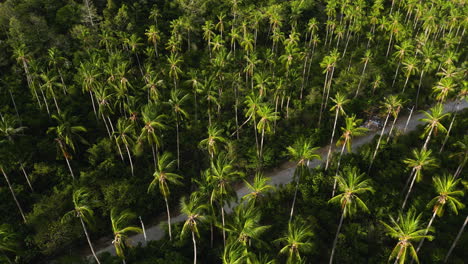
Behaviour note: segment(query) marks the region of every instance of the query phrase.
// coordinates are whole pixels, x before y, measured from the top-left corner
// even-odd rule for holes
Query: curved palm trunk
[[[98,117],[97,116],[96,105],[95,107],[94,97],[91,90],[89,90],[89,92],[91,99],[92,104],[94,113],[96,117],[97,120]]]
[[[353,97],[356,98],[358,96],[359,92],[363,77],[365,73],[368,61],[367,59],[364,65],[363,71],[362,71],[358,86],[356,92],[355,96]]]
[[[31,191],[34,192],[34,190],[27,174],[22,163],[21,162],[20,167],[25,177],[29,187],[30,187]]]
[[[325,170],[327,170],[328,169],[329,161],[331,157],[331,152],[334,136],[336,128],[337,122],[339,111],[338,107],[336,108],[334,124],[331,137],[330,144],[328,152],[326,161]]]
[[[4,168],[0,168],[0,169],[2,172],[7,183],[14,200],[19,210],[25,224],[27,222],[22,208],[15,194],[8,177],[3,169]]]
[[[197,248],[196,243],[195,234],[192,230],[192,237],[194,252],[194,264],[198,263],[197,262]]]
[[[223,243],[225,247],[226,245],[226,241],[225,226],[225,219],[224,208],[225,207],[221,206],[222,219],[222,223]],[[224,205],[224,203],[221,204]]]
[[[393,78],[392,87],[393,89],[394,83],[395,85],[396,78],[398,74],[399,69],[401,64],[401,61],[400,61],[395,72],[395,74]]]
[[[427,234],[432,224],[434,219],[437,214],[437,210],[434,210],[434,212],[431,218],[425,231],[424,235],[428,235]],[[425,239],[426,238],[422,238],[416,250],[416,252],[419,252],[420,248],[421,248]]]
[[[134,168],[132,158],[130,153],[129,148],[127,144],[125,144],[126,150],[129,160],[131,168],[132,176],[134,176]]]
[[[404,132],[405,134],[408,125],[413,113],[413,111],[415,108],[415,107],[414,105],[411,109],[411,110],[406,123],[404,129],[403,133]]]
[[[139,216],[139,218],[142,229],[145,241],[146,243],[147,239],[146,230],[143,222],[141,216]]]
[[[347,139],[346,139],[341,150],[336,171],[335,176],[334,184],[333,187],[332,196],[333,198],[336,190],[337,182],[336,176],[338,176],[338,173],[340,166],[342,156],[347,142]]]
[[[338,238],[343,221],[344,217],[344,209],[341,215],[339,224],[334,240],[332,248],[331,256],[330,257],[329,264],[332,264],[333,262],[334,253],[336,248]]]
[[[401,210],[403,210],[404,209],[410,194],[414,185],[414,183],[418,173],[417,170],[415,170],[411,183],[405,198],[403,203],[402,206]]]
[[[381,141],[382,138],[389,118],[391,112],[389,111],[387,114],[384,124],[384,125],[381,131],[376,147],[371,159],[371,160],[368,171],[369,169],[369,172],[371,168],[374,160],[377,154]]]
[[[85,233],[87,240],[88,243],[92,253],[97,263],[100,264],[100,262],[95,252],[91,241],[89,235],[87,231],[86,226],[81,216],[79,217],[82,225],[84,233]]]
[[[167,214],[168,222],[168,228],[170,241],[172,241],[171,223],[171,219],[169,207],[168,200],[165,196],[164,200],[165,200]]]
[[[402,88],[402,93],[406,92],[405,91],[405,89],[409,80],[410,74],[408,73],[406,77],[406,78],[403,89]]]
[[[298,190],[300,179],[300,172],[297,180],[296,183],[296,184],[294,196],[293,201],[291,208],[289,222],[293,221],[292,220],[293,215],[294,211],[295,204],[297,196]]]
[[[448,253],[447,254],[444,260],[444,263],[447,263],[447,261],[456,245],[461,236],[462,232],[463,234],[464,229],[466,226],[468,222],[468,215],[465,219],[464,223],[458,233],[457,236],[451,246]]]

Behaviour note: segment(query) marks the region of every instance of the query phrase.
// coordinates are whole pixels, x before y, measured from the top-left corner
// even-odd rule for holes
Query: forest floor
[[[283,162],[280,166],[265,173],[265,176],[270,178],[269,184],[276,186],[284,185],[292,181],[295,168],[294,162]],[[409,116],[402,116],[398,118],[394,128],[402,133],[407,133],[416,129],[422,123],[419,119],[424,117],[423,113],[416,111],[412,115],[405,132],[404,129]],[[167,223],[163,220],[157,224],[146,228],[146,241],[162,239],[166,233],[166,228],[161,227]],[[363,145],[372,141],[375,136],[381,134],[381,129],[369,131],[366,135],[353,140],[352,151],[354,152]],[[106,238],[102,238],[96,241],[97,255],[108,251],[111,255],[115,255],[115,250],[111,239],[106,241]],[[330,146],[328,145],[318,149],[317,152],[323,158],[320,160],[314,160],[310,162],[309,167],[314,168],[325,162],[328,150]],[[138,234],[130,237],[131,243],[135,245],[141,244],[145,246],[146,242],[143,234]],[[236,190],[237,197],[241,198],[249,192],[248,188],[243,184]],[[456,102],[449,102],[444,105],[444,111],[449,112],[454,111],[456,106]],[[177,223],[186,220],[184,215],[179,214],[171,218],[171,223]],[[459,111],[468,107],[468,102],[464,100],[459,104]],[[336,147],[334,143],[332,152],[341,151],[341,147]],[[390,120],[385,131],[385,135],[389,132],[391,125]],[[92,258],[89,248],[82,250],[87,253],[88,257]],[[231,208],[237,204],[233,203],[230,208],[225,207],[227,212],[231,211]],[[167,219],[165,214],[160,217],[160,219]],[[392,132],[396,133],[397,131]]]

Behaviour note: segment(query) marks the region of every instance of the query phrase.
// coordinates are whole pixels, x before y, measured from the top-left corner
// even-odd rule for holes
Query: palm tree
[[[60,63],[61,65],[66,59],[60,55],[60,51],[55,47],[53,47],[48,49],[48,55],[49,59],[48,64],[49,66],[53,66],[57,71],[59,75],[61,81],[61,85],[63,90],[64,95],[65,94],[67,93],[66,88],[66,86],[63,77],[60,67]]]
[[[460,238],[465,228],[468,223],[468,216],[466,216],[466,217],[463,224],[458,233],[449,250],[444,260],[444,263],[447,263],[447,261],[456,245]]]
[[[454,123],[459,111],[459,104],[468,97],[468,86],[465,85],[465,86],[461,88],[455,100],[456,101],[455,110],[454,108],[455,113],[454,113],[452,118],[448,129],[441,147],[439,151],[440,154],[443,151],[444,147],[447,142]]]
[[[167,57],[167,59],[169,66],[169,77],[172,77],[173,79],[174,85],[174,89],[178,90],[177,89],[177,81],[179,78],[179,74],[183,73],[179,66],[183,61],[181,57],[177,54],[175,53],[171,53],[169,57]]]
[[[138,47],[142,45],[141,42],[141,38],[136,35],[137,34],[132,34],[130,37],[125,39],[125,43],[129,46],[132,52],[133,53],[134,53],[137,60],[138,65],[141,75],[144,76],[140,61],[137,50]]]
[[[305,174],[309,172],[308,167],[309,162],[314,159],[321,159],[320,155],[316,154],[317,147],[313,147],[311,140],[303,138],[298,138],[300,139],[296,140],[292,146],[287,147],[287,149],[290,159],[291,160],[296,163],[296,168],[294,172],[294,180],[293,180],[296,184],[295,188],[295,192],[291,208],[289,222],[291,222],[293,216],[296,199],[299,186],[300,179],[305,176]]]
[[[0,170],[2,173],[6,181],[11,193],[16,204],[18,208],[24,222],[25,223],[27,223],[27,221],[23,210],[17,198],[13,188],[6,173],[4,169],[3,164],[0,164]]]
[[[395,258],[394,264],[400,263],[401,264],[405,263],[408,249],[411,257],[419,263],[418,257],[413,245],[412,242],[416,242],[424,238],[431,240],[433,239],[433,236],[425,235],[426,230],[421,228],[421,214],[417,215],[414,210],[410,210],[404,215],[400,212],[397,220],[390,216],[392,226],[382,221],[380,221],[385,227],[389,236],[399,240],[392,252],[389,258],[389,261],[394,258]]]
[[[329,262],[330,264],[334,262],[333,261],[334,254],[343,220],[346,217],[352,217],[360,208],[364,211],[369,213],[369,210],[363,201],[357,196],[367,192],[374,192],[369,179],[364,179],[365,175],[364,173],[360,173],[356,167],[345,167],[339,176],[335,177],[338,182],[338,186],[340,193],[335,196],[329,200],[329,203],[333,203],[341,205],[342,214],[341,215],[340,220],[336,234],[334,240],[331,254]]]
[[[157,58],[158,56],[157,45],[160,40],[160,33],[158,29],[157,29],[155,25],[151,25],[146,31],[145,34],[147,37],[149,42],[151,42],[154,46],[155,54]]]
[[[183,109],[184,105],[191,95],[187,94],[183,94],[181,90],[171,90],[171,98],[170,98],[168,103],[171,107],[173,111],[174,117],[175,115],[176,127],[177,149],[177,166],[179,169],[180,163],[180,153],[179,132],[179,122],[181,119],[188,118],[189,115],[185,109]]]
[[[404,70],[406,73],[406,77],[402,92],[403,94],[405,91],[405,89],[409,80],[410,76],[416,74],[414,73],[418,71],[417,63],[418,64],[416,57],[407,57],[402,63],[404,66]]]
[[[255,205],[255,203],[269,191],[274,189],[275,188],[267,183],[271,180],[270,179],[269,177],[264,177],[262,173],[258,172],[255,175],[254,179],[252,184],[250,183],[246,180],[244,180],[245,185],[246,185],[250,192],[246,194],[241,198],[243,199],[247,199],[249,204],[250,203],[254,205]]]
[[[447,98],[449,94],[453,92],[457,86],[453,78],[443,78],[433,87],[433,91],[436,95],[436,99],[437,99],[439,103],[444,103]]]
[[[396,111],[400,109],[402,105],[402,100],[397,96],[399,95],[390,95],[389,97],[385,97],[384,101],[383,106],[384,109],[387,114],[377,143],[376,148],[372,156],[369,168],[370,171],[370,169],[376,156],[387,124],[389,118],[392,113],[395,115]]]
[[[279,253],[287,256],[287,263],[292,264],[297,263],[302,261],[301,253],[305,253],[313,248],[313,244],[310,239],[314,234],[310,226],[304,223],[302,223],[296,220],[297,221],[288,222],[288,232],[282,237],[275,240],[276,243],[284,244]]]
[[[250,259],[253,254],[252,252],[246,252],[246,251],[245,247],[241,244],[236,242],[232,242],[227,245],[224,249],[222,256],[221,255],[222,264],[234,264],[249,263]]]
[[[200,141],[199,146],[199,147],[207,150],[210,156],[210,159],[213,160],[214,156],[218,151],[219,146],[218,145],[226,142],[226,138],[222,137],[223,130],[218,128],[215,126],[212,126],[208,127],[208,137]]]
[[[120,118],[117,122],[117,129],[114,133],[115,140],[119,150],[120,152],[120,144],[123,144],[125,147],[131,168],[132,176],[134,176],[134,167],[130,150],[130,148],[134,143],[134,135],[135,131],[134,126],[131,121],[125,118]],[[122,159],[123,161],[123,157],[122,155]]]
[[[234,198],[236,198],[236,193],[231,183],[237,180],[243,174],[235,169],[227,154],[222,152],[218,155],[216,160],[211,162],[211,166],[208,177],[209,177],[209,181],[214,187],[211,194],[210,201],[211,204],[216,201],[219,206],[221,210],[222,224],[223,234],[223,238],[224,246],[226,241],[225,228],[225,212],[224,208],[225,204]]]
[[[100,264],[100,262],[96,254],[86,227],[86,223],[91,225],[93,221],[93,217],[94,213],[90,205],[92,201],[90,201],[90,193],[85,189],[81,188],[76,190],[73,194],[72,200],[73,200],[74,209],[68,212],[63,216],[62,221],[64,221],[72,217],[79,217],[84,232],[88,243],[92,253],[97,263]]]
[[[128,226],[130,221],[136,218],[136,215],[128,210],[124,210],[118,214],[117,209],[113,208],[110,215],[111,219],[111,223],[113,232],[113,236],[114,238],[112,242],[115,248],[117,256],[121,258],[124,264],[125,264],[125,251],[130,245],[129,240],[128,233],[132,232],[137,233],[141,233],[142,229],[138,227],[134,226]]]
[[[60,114],[60,109],[58,105],[55,93],[55,87],[59,87],[62,85],[55,80],[57,80],[57,76],[50,76],[50,73],[47,72],[40,75],[41,79],[42,79],[43,83],[40,88],[44,88],[47,94],[52,97],[57,110],[57,113]]]
[[[261,130],[261,139],[259,155],[261,161],[263,157],[263,145],[265,133],[270,133],[272,129],[272,122],[279,119],[279,117],[278,112],[274,112],[272,107],[268,105],[265,104],[260,106],[257,112],[260,118],[260,119],[257,124],[257,128],[260,133]]]
[[[198,263],[197,262],[197,252],[196,237],[199,237],[199,225],[204,222],[206,218],[205,213],[208,207],[204,204],[201,204],[199,200],[192,194],[187,202],[186,197],[182,197],[180,203],[180,209],[181,213],[185,215],[187,219],[184,223],[183,228],[182,226],[181,236],[185,235],[186,233],[190,231],[192,235],[192,239],[194,251],[194,264]]]
[[[256,119],[261,103],[261,97],[254,94],[253,94],[246,96],[245,102],[247,106],[248,109],[245,115],[247,117],[248,117],[246,121],[239,127],[241,127],[251,119],[253,120],[253,124],[255,136],[257,151],[257,155],[259,152],[259,145],[257,131],[257,124]]]
[[[396,45],[394,46],[398,49],[397,50],[393,55],[398,61],[398,65],[396,69],[392,84],[392,88],[394,86],[399,69],[401,65],[401,64],[405,58],[406,57],[410,54],[413,47],[413,46],[409,40],[406,40],[402,42],[401,45]]]
[[[431,156],[432,150],[421,149],[419,152],[417,149],[413,149],[413,154],[414,158],[408,158],[402,161],[412,168],[412,170],[406,184],[405,189],[411,179],[411,183],[408,190],[404,201],[402,205],[402,210],[404,209],[408,198],[412,190],[415,180],[420,181],[422,178],[422,170],[423,168],[427,169],[433,167],[437,167],[436,159]]]
[[[335,98],[331,98],[332,102],[334,102],[334,106],[329,110],[331,111],[335,111],[335,115],[334,124],[330,141],[330,144],[328,152],[326,161],[325,170],[327,170],[331,156],[331,151],[334,138],[334,136],[336,129],[337,122],[339,115],[339,114],[344,115],[346,115],[343,106],[349,102],[350,100],[345,98],[347,97],[343,95],[338,92],[335,96]]]
[[[165,201],[168,221],[169,235],[170,240],[172,240],[171,224],[171,220],[168,199],[170,194],[169,183],[175,184],[177,185],[181,185],[180,179],[183,177],[175,173],[170,172],[174,165],[175,161],[171,160],[171,153],[165,152],[159,157],[156,169],[152,177],[154,177],[149,186],[148,192],[152,192],[157,184],[159,186],[160,192],[163,197]]]
[[[351,152],[352,138],[358,136],[364,135],[368,130],[367,128],[363,127],[358,127],[362,120],[360,119],[356,119],[355,115],[350,116],[345,119],[345,126],[340,129],[344,132],[338,141],[336,145],[342,144],[342,148],[340,154],[335,175],[335,179],[333,188],[332,197],[334,196],[336,188],[338,172],[340,167],[342,155],[344,154],[345,145],[349,154]]]
[[[441,120],[449,115],[448,113],[444,113],[443,105],[439,103],[434,106],[435,107],[429,108],[431,113],[424,111],[421,112],[427,117],[419,120],[428,123],[425,128],[422,137],[427,136],[425,142],[422,149],[426,149],[432,134],[432,133],[437,134],[438,131],[445,132],[447,131],[445,127],[442,125]]]
[[[56,120],[58,124],[56,127],[48,127],[47,134],[53,133],[56,136],[55,139],[58,147],[62,153],[65,159],[72,177],[74,181],[75,177],[73,171],[70,164],[70,160],[72,157],[70,152],[75,152],[76,150],[74,139],[74,136],[84,142],[84,139],[78,134],[81,132],[87,132],[86,128],[82,126],[77,126],[71,125],[76,121],[77,117],[68,117],[68,112],[63,112],[57,115],[53,114],[52,118]]]
[[[455,179],[455,177],[451,175],[444,175],[441,177],[433,177],[434,186],[436,191],[439,195],[433,198],[428,205],[428,207],[432,207],[433,214],[426,228],[424,235],[426,235],[430,229],[434,219],[437,214],[440,218],[444,212],[444,206],[447,204],[449,208],[456,214],[458,214],[458,210],[465,207],[463,203],[458,200],[458,197],[464,195],[464,191],[457,189],[457,186],[461,179]],[[417,246],[416,252],[418,252],[422,246],[424,241],[424,237]]]
[[[155,167],[157,166],[156,163],[158,148],[162,146],[161,138],[157,130],[162,130],[166,128],[164,122],[166,118],[166,115],[157,113],[156,105],[152,103],[145,105],[142,109],[142,118],[145,125],[141,130],[140,136],[139,136],[137,141],[141,144],[144,139],[152,149],[153,159]]]

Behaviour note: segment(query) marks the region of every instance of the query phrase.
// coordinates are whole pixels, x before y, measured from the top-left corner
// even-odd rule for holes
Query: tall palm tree
[[[414,158],[408,158],[402,161],[412,168],[412,170],[406,184],[405,189],[411,179],[411,183],[408,190],[404,201],[402,205],[402,210],[404,209],[408,198],[412,190],[415,180],[420,181],[422,178],[422,168],[426,169],[430,168],[437,167],[437,160],[431,156],[432,152],[431,150],[422,149],[422,150],[413,149],[412,153],[413,153]]]
[[[156,26],[155,25],[151,25],[148,29],[147,28],[145,34],[147,37],[149,42],[151,42],[154,46],[155,53],[156,57],[158,57],[157,44],[159,43],[160,39],[160,33]]]
[[[335,98],[331,98],[331,100],[334,104],[334,106],[329,110],[331,111],[335,111],[335,115],[334,124],[330,141],[330,145],[328,150],[325,168],[325,170],[327,170],[331,156],[331,151],[334,138],[334,136],[336,129],[337,121],[340,114],[342,115],[346,115],[346,114],[343,107],[346,104],[351,100],[345,98],[347,97],[343,95],[338,92],[335,96]]]
[[[457,189],[459,183],[462,179],[457,179],[452,175],[444,175],[441,177],[433,177],[433,181],[435,189],[438,195],[432,199],[428,205],[428,207],[432,207],[433,214],[426,228],[424,235],[426,235],[430,229],[434,219],[437,214],[440,218],[444,212],[444,207],[447,203],[449,209],[450,209],[456,214],[458,214],[458,210],[464,208],[464,204],[460,201],[458,197],[464,195],[464,191]],[[417,246],[416,252],[418,252],[422,246],[424,241],[424,237]]]
[[[149,146],[150,145],[152,149],[153,159],[155,167],[157,166],[157,154],[158,150],[162,145],[160,131],[166,128],[166,126],[164,123],[166,119],[166,115],[157,113],[157,108],[155,104],[151,103],[146,105],[142,109],[142,119],[144,123],[144,127],[142,129],[137,141],[141,144],[145,140]]]
[[[254,94],[253,94],[246,96],[245,104],[247,105],[247,109],[248,109],[245,115],[248,119],[239,127],[241,127],[251,119],[253,120],[253,124],[255,136],[257,151],[257,155],[259,152],[259,145],[257,131],[257,124],[256,120],[261,103],[261,97]]]
[[[90,193],[86,189],[83,188],[75,190],[72,197],[74,209],[68,212],[63,216],[62,221],[67,220],[72,217],[79,217],[84,232],[88,243],[92,253],[97,263],[100,264],[100,262],[96,254],[89,235],[86,226],[86,224],[92,225],[94,212],[91,207]]]
[[[346,146],[348,153],[350,153],[352,149],[352,138],[355,137],[364,135],[368,130],[368,129],[364,127],[360,127],[359,124],[363,121],[360,119],[356,119],[355,115],[350,116],[345,119],[345,127],[340,128],[343,132],[343,133],[337,143],[337,145],[342,144],[342,148],[340,154],[335,175],[335,179],[333,188],[332,197],[334,197],[335,192],[336,188],[338,172],[340,167],[342,155]]]
[[[243,174],[235,169],[227,154],[222,152],[217,157],[215,161],[211,161],[211,166],[208,177],[209,177],[209,181],[214,187],[211,194],[210,200],[211,204],[216,201],[221,211],[223,239],[224,245],[226,241],[225,228],[225,211],[224,206],[228,203],[234,198],[237,198],[235,190],[231,183],[236,181]]]
[[[208,137],[200,141],[199,146],[199,147],[203,148],[207,150],[210,156],[210,159],[212,160],[214,159],[214,155],[217,154],[218,150],[220,144],[226,142],[226,138],[222,137],[223,130],[218,128],[215,126],[212,126],[208,127]]]
[[[414,210],[410,210],[404,215],[400,212],[397,221],[390,215],[390,219],[392,226],[382,221],[380,221],[385,227],[387,230],[387,234],[391,237],[399,240],[392,252],[389,258],[389,261],[394,258],[395,260],[394,264],[400,263],[401,264],[405,263],[408,252],[414,260],[419,263],[418,257],[413,245],[412,242],[416,242],[424,238],[431,240],[433,239],[433,236],[425,235],[426,230],[422,229],[421,214],[417,215]]]
[[[418,71],[418,65],[417,67],[418,62],[416,58],[417,57],[407,57],[402,63],[404,66],[404,68],[403,68],[406,73],[406,77],[402,92],[403,94],[405,91],[405,89],[408,83],[410,76],[416,74],[414,73]]]
[[[389,97],[385,97],[383,105],[383,107],[385,110],[386,114],[387,114],[377,143],[376,148],[372,156],[369,168],[370,169],[377,154],[383,135],[385,131],[390,114],[395,114],[396,111],[402,107],[402,100],[397,96],[399,95],[390,95]]]
[[[110,215],[111,219],[111,223],[113,232],[113,236],[114,238],[112,242],[115,248],[117,256],[121,258],[124,264],[125,264],[125,251],[130,245],[129,240],[128,233],[141,233],[142,229],[138,227],[134,226],[128,226],[130,221],[136,218],[136,215],[128,210],[124,210],[119,214],[115,208],[113,208]]]
[[[153,191],[157,184],[159,186],[159,190],[165,201],[168,221],[169,235],[170,240],[172,240],[171,224],[171,220],[168,199],[170,194],[169,183],[177,185],[181,185],[180,179],[183,177],[175,173],[170,172],[173,168],[175,161],[171,159],[171,153],[165,152],[159,157],[156,169],[153,175],[153,179],[149,185],[148,192]]]
[[[265,135],[265,131],[266,133],[270,133],[272,129],[272,122],[273,122],[279,119],[279,117],[278,112],[274,112],[272,107],[268,105],[265,104],[260,106],[257,112],[260,118],[257,124],[257,128],[260,134],[261,131],[261,138],[259,156],[261,161],[263,157],[263,144]]]
[[[287,256],[287,263],[292,264],[297,263],[302,261],[301,253],[305,253],[313,248],[313,244],[310,239],[314,234],[310,226],[304,223],[302,223],[296,220],[297,221],[288,222],[288,230],[286,234],[282,237],[275,240],[276,243],[284,244],[279,253]]]
[[[431,113],[424,111],[421,112],[427,117],[420,119],[420,120],[424,122],[428,123],[425,128],[422,137],[426,136],[426,140],[423,146],[423,149],[426,149],[432,134],[432,133],[437,134],[438,131],[441,131],[443,133],[447,131],[445,127],[442,125],[441,120],[449,115],[448,113],[444,113],[443,105],[439,103],[434,106],[435,107],[429,108]]]
[[[171,96],[168,103],[171,106],[176,123],[177,153],[177,166],[179,169],[180,165],[180,153],[179,132],[179,121],[185,118],[188,118],[189,115],[187,111],[183,108],[190,96],[189,94],[183,94],[181,90],[171,90]]]
[[[338,182],[338,186],[340,193],[329,200],[329,203],[340,204],[342,212],[337,231],[335,236],[331,253],[329,263],[333,263],[334,254],[343,220],[346,217],[352,217],[360,208],[365,212],[369,212],[369,210],[365,204],[358,195],[368,192],[374,192],[369,179],[365,179],[365,174],[358,171],[358,168],[354,167],[346,167],[336,178]]]
[[[55,87],[61,87],[61,84],[57,82],[57,76],[50,76],[49,72],[41,74],[40,73],[41,80],[42,78],[43,83],[41,86],[41,88],[45,89],[47,95],[52,97],[58,114],[60,114],[60,109],[58,105],[57,100],[55,93]]]
[[[257,171],[254,178],[253,183],[249,183],[247,180],[243,180],[246,186],[249,190],[250,192],[246,194],[241,198],[243,199],[247,199],[249,203],[255,205],[255,204],[263,195],[269,191],[274,189],[275,188],[267,183],[271,180],[270,179],[269,177],[264,177],[262,173],[258,172]]]
[[[453,78],[442,78],[433,88],[433,93],[436,94],[436,99],[437,99],[439,103],[444,103],[447,98],[455,89],[457,85]]]
[[[49,66],[53,66],[58,73],[61,81],[61,85],[64,94],[67,94],[66,87],[61,70],[61,67],[60,67],[62,63],[66,62],[66,59],[62,56],[61,56],[60,52],[57,47],[53,47],[48,49],[48,64]]]
[[[177,89],[177,81],[179,78],[179,74],[183,73],[182,72],[182,71],[179,66],[179,65],[183,63],[183,61],[181,57],[177,54],[175,53],[171,53],[169,57],[167,57],[167,59],[169,66],[169,77],[172,77],[173,79],[174,85],[174,89]]]
[[[69,117],[67,112],[63,112],[57,115],[53,114],[51,117],[57,121],[58,125],[54,127],[49,127],[46,134],[54,134],[57,145],[65,159],[72,177],[74,181],[75,177],[73,171],[70,164],[70,160],[72,157],[71,152],[75,152],[76,150],[74,138],[77,138],[82,141],[85,142],[83,138],[78,134],[81,132],[85,132],[88,130],[82,126],[74,126],[73,124],[77,118],[75,117]]]
[[[293,216],[296,199],[299,186],[300,179],[305,176],[305,174],[309,172],[308,165],[311,160],[316,159],[321,159],[321,156],[316,153],[317,147],[313,147],[311,140],[303,138],[299,138],[299,139],[295,141],[293,145],[287,147],[288,154],[291,160],[296,163],[296,168],[294,172],[294,180],[293,180],[296,184],[295,188],[295,192],[291,208],[289,222],[291,222]]]
[[[181,233],[182,237],[185,234],[190,231],[192,235],[192,239],[194,252],[194,264],[198,263],[197,262],[197,250],[196,237],[199,237],[199,225],[206,220],[205,212],[208,210],[206,204],[201,204],[199,200],[192,194],[187,202],[186,197],[182,197],[180,203],[180,209],[181,213],[185,215],[187,219],[184,223]]]

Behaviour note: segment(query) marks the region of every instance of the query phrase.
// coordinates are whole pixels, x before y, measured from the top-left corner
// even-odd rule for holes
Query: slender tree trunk
[[[100,264],[100,262],[94,250],[91,240],[87,231],[86,226],[84,222],[82,217],[80,215],[80,221],[82,225],[84,233],[85,233],[87,240],[88,243],[92,253],[97,263]]]
[[[334,253],[336,248],[338,238],[343,221],[344,217],[344,211],[343,209],[340,219],[339,224],[334,240],[332,248],[331,256],[330,257],[329,264],[332,264],[333,262]]]
[[[428,235],[427,234],[437,214],[437,210],[434,210],[433,214],[431,218],[425,231],[424,235]],[[418,245],[417,250],[416,248],[416,252],[420,252],[419,251],[422,246],[425,239],[426,238],[422,238]]]
[[[180,151],[179,134],[179,127],[178,116],[176,116],[176,133],[177,149],[177,167],[179,170],[180,166]]]
[[[426,150],[427,148],[427,146],[431,137],[431,135],[434,129],[434,126],[432,126],[430,131],[429,132],[425,142],[423,146],[423,149]]]
[[[225,247],[226,245],[226,241],[225,226],[225,221],[224,208],[224,204],[223,202],[221,207],[222,219],[222,223],[223,243]]]
[[[145,241],[146,243],[147,241],[147,237],[145,227],[141,217],[140,215],[139,218],[142,229]]]
[[[395,72],[395,74],[393,78],[392,85],[391,87],[393,88],[398,74],[401,63],[401,60],[398,64],[397,68]]]
[[[68,157],[67,157],[64,155],[66,162],[70,172],[73,179],[74,180],[75,180],[75,176],[74,174],[70,163]]]
[[[331,152],[334,136],[336,128],[337,122],[339,111],[338,107],[336,108],[334,124],[331,137],[330,142],[329,148],[326,161],[325,170],[327,170],[329,165],[330,157],[331,159]]]
[[[322,114],[324,110],[324,103],[326,91],[326,89],[328,82],[328,77],[329,71],[327,71],[326,74],[323,88],[322,97],[321,107],[320,110],[318,123],[318,127],[320,127],[322,116]]]
[[[103,113],[102,115],[101,113],[101,116],[105,125],[106,129],[107,132],[110,139],[112,138],[112,134],[111,133],[108,125],[106,120]]]
[[[263,126],[262,131],[261,137],[260,150],[260,159],[262,162],[263,158],[263,149],[264,135],[265,129]]]
[[[46,107],[46,110],[49,116],[50,116],[50,112],[48,103],[43,91],[41,87],[40,89],[41,93]]]
[[[389,139],[392,136],[393,130],[395,126],[396,122],[398,118],[399,113],[399,109],[396,114],[392,123],[392,125],[388,134]]]
[[[134,176],[134,168],[132,159],[131,154],[129,148],[127,144],[125,144],[126,150],[129,160],[130,163],[132,176]]]
[[[440,154],[443,150],[447,141],[448,141],[449,136],[454,123],[456,117],[458,112],[457,113],[458,109],[458,104],[457,106],[457,110],[454,114],[448,129],[443,143],[439,151]]]
[[[167,214],[168,220],[168,228],[170,241],[172,241],[171,223],[171,219],[169,207],[168,200],[166,196],[164,199],[165,201]]]
[[[295,204],[297,196],[298,190],[301,174],[300,171],[297,176],[296,183],[295,191],[293,201],[291,208],[289,222],[293,221],[292,220],[293,215],[294,211]],[[299,169],[299,168],[300,167],[296,168]]]
[[[414,183],[417,177],[418,172],[416,171],[415,171],[409,188],[403,203],[402,206],[401,210],[403,210],[405,207],[410,194],[414,185]]]
[[[198,263],[197,262],[197,249],[195,235],[194,231],[192,231],[192,237],[194,252],[194,264]]]
[[[91,90],[89,92],[91,99],[93,110],[97,120],[97,118],[98,118],[95,104],[94,99],[94,97]]]
[[[418,86],[417,94],[416,97],[415,104],[416,110],[417,108],[419,97],[422,81],[422,80],[424,73],[424,69],[421,70],[420,78]]]
[[[347,139],[346,139],[341,150],[340,155],[339,157],[336,171],[335,176],[336,177],[338,176],[338,172],[340,167],[342,157],[347,141]],[[336,190],[337,183],[337,180],[335,177],[334,184],[332,194],[332,196],[333,198]]]
[[[407,85],[410,75],[409,72],[406,77],[406,78],[402,92],[403,94],[405,91],[405,89]]]
[[[444,263],[447,263],[447,261],[456,245],[462,234],[468,222],[468,215],[465,219],[465,220],[454,241],[451,246],[444,260]]]
[[[411,110],[406,123],[404,129],[403,133],[404,132],[405,134],[408,125],[413,113],[413,111],[415,108],[415,107],[414,105],[411,109]]]
[[[259,157],[259,145],[257,131],[256,124],[256,120],[255,113],[252,114],[253,120],[253,125],[255,137],[256,143],[257,154]]]
[[[58,115],[59,113],[60,115],[60,109],[57,102],[55,95],[52,95],[54,103],[56,107]]]
[[[34,192],[34,190],[30,181],[27,173],[26,172],[22,163],[20,163],[20,167],[25,177],[29,187],[30,187],[31,191]]]
[[[386,58],[387,58],[390,51],[391,44],[393,37],[393,33],[392,31],[390,37],[387,50],[386,54]]]
[[[156,158],[157,160],[156,155],[155,146],[153,145],[151,145],[152,149],[153,160],[155,168],[157,167],[157,163]]]
[[[384,124],[384,125],[381,131],[376,147],[371,159],[370,165],[368,170],[369,172],[371,168],[374,160],[377,154],[381,141],[382,138],[389,118],[391,112],[389,111],[387,114]]]
[[[0,169],[2,172],[7,183],[14,200],[18,208],[25,224],[27,221],[22,208],[18,200],[17,199],[16,195],[12,187],[8,177],[3,169],[3,168],[0,167]]]
[[[364,65],[363,71],[362,71],[358,86],[356,92],[355,96],[353,97],[356,98],[358,96],[359,92],[363,77],[365,73],[368,61],[367,59]]]
[[[456,172],[454,174],[454,179],[455,179],[459,176],[463,169],[466,162],[467,161],[462,161],[457,168]]]

